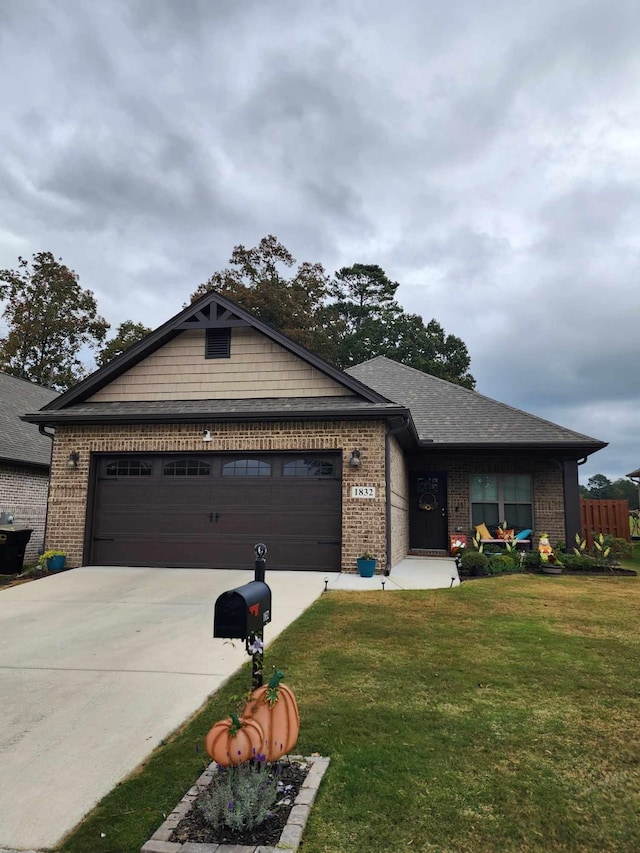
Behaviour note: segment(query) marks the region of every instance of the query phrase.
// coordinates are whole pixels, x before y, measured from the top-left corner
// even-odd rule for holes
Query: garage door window
[[[283,465],[283,476],[308,477],[333,477],[335,472],[333,462],[319,459],[306,458],[289,461]]]
[[[163,470],[164,476],[180,476],[184,477],[201,476],[210,476],[210,465],[197,459],[180,459],[165,464]]]
[[[271,476],[271,465],[261,460],[253,459],[239,459],[225,463],[222,470],[223,476],[247,476],[251,477],[264,476]]]
[[[106,467],[106,476],[113,476],[122,477],[131,476],[151,476],[151,464],[140,460],[132,459],[122,459],[109,463]]]

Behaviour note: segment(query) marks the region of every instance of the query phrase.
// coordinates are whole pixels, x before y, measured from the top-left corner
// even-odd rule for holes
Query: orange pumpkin
[[[263,744],[262,749],[268,761],[273,761],[290,752],[298,741],[300,722],[299,712],[294,694],[287,686],[280,683],[285,674],[276,670],[268,684],[254,690],[243,712],[243,719],[251,719],[259,724],[263,732]]]
[[[205,739],[205,749],[212,759],[222,766],[237,765],[256,758],[263,746],[264,733],[259,723],[253,719],[238,719],[237,715],[233,714],[228,718],[218,722],[210,729]]]

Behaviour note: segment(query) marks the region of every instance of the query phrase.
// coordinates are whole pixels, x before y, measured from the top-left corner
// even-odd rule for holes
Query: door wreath
[[[420,509],[426,511],[432,511],[438,508],[438,503],[436,495],[434,493],[430,493],[424,492],[419,496],[418,504]]]

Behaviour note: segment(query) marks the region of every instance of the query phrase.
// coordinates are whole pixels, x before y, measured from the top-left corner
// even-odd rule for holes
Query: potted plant
[[[54,549],[50,549],[41,554],[38,560],[38,566],[46,566],[47,570],[51,572],[61,571],[64,568],[66,560],[66,552],[61,550]]]
[[[357,564],[359,575],[362,577],[373,577],[376,567],[377,561],[375,557],[372,553],[365,551],[357,557]]]

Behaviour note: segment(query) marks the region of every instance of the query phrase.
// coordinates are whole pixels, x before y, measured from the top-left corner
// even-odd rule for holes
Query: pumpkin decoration
[[[256,758],[263,748],[264,733],[260,724],[254,719],[244,719],[240,720],[236,714],[232,714],[229,718],[218,722],[210,729],[205,739],[205,748],[210,757],[221,766],[237,765]]]
[[[274,761],[291,751],[295,745],[299,735],[300,719],[295,694],[285,685],[280,683],[285,675],[277,669],[267,684],[254,690],[243,712],[243,720],[251,719],[259,724],[263,732],[263,739],[261,747],[268,761]]]

